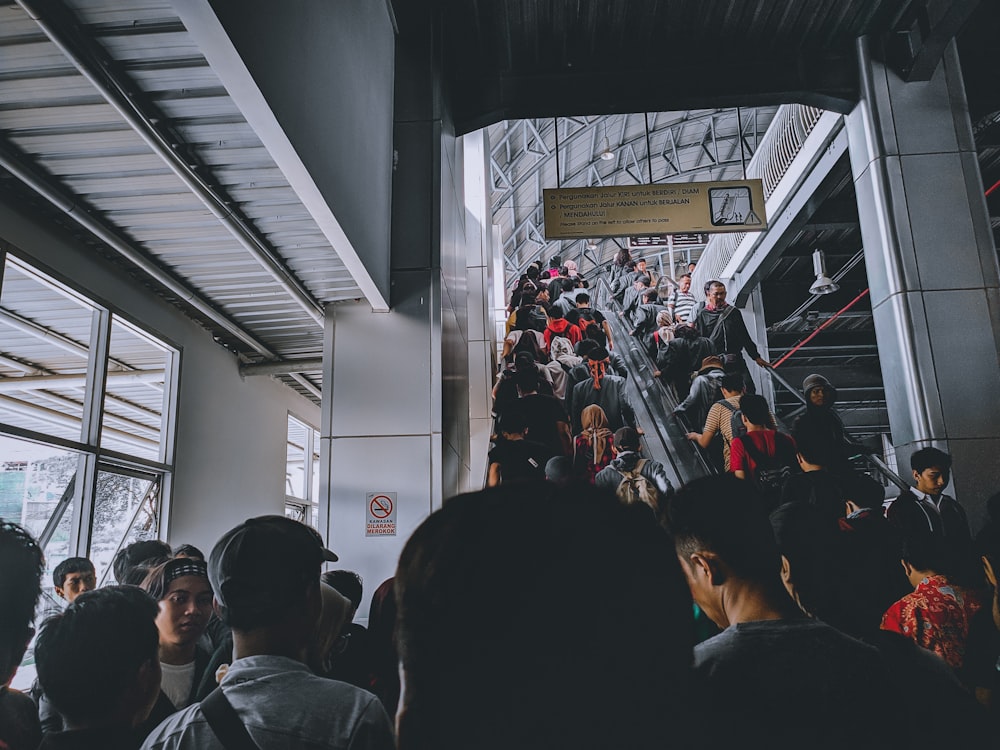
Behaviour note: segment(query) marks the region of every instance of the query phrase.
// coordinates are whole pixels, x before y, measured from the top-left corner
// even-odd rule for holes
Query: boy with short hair
[[[952,460],[950,455],[934,447],[927,447],[912,453],[910,461],[915,487],[886,502],[884,506],[886,518],[894,525],[908,532],[924,530],[966,546],[971,546],[971,536],[965,511],[956,499],[943,492],[949,482]]]
[[[59,564],[53,572],[53,581],[56,594],[70,604],[81,594],[96,588],[97,583],[95,566],[87,557],[70,557]]]

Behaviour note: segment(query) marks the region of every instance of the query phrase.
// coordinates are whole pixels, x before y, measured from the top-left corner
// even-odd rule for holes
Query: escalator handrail
[[[879,474],[886,481],[903,490],[909,489],[909,484],[895,472],[878,456],[859,444],[852,441],[848,444],[856,452],[855,454],[867,463],[875,473]],[[763,368],[773,381],[783,387],[804,406],[809,403],[806,395],[793,385],[773,368]],[[618,303],[611,294],[606,272],[601,273],[595,281],[601,292],[601,301],[608,309],[617,312]],[[708,471],[715,472],[715,467],[707,458],[703,450],[697,444],[691,443],[692,447],[695,451],[700,461]],[[657,380],[659,391],[667,403],[671,405],[671,410],[677,406],[668,390]],[[673,414],[674,418],[686,433],[693,431],[681,414]],[[642,356],[648,361],[648,354],[642,350]]]
[[[651,378],[651,382],[646,386],[655,388],[661,399],[666,404],[671,415],[676,421],[685,434],[692,431],[680,415],[672,413],[678,404],[675,398],[658,378]],[[617,314],[620,306],[611,293],[609,285],[604,273],[595,281],[601,293],[597,297],[597,303],[613,314]],[[703,449],[696,443],[687,441],[701,469],[707,474],[717,473],[717,469],[707,457]],[[665,426],[654,422],[658,437],[664,446],[670,446],[674,441],[662,431]],[[633,350],[651,372],[656,369],[649,359],[648,353],[639,348]]]

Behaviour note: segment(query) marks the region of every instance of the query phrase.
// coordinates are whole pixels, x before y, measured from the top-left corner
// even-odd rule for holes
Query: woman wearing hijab
[[[596,405],[589,405],[583,409],[581,416],[583,431],[575,437],[574,452],[574,470],[576,474],[593,485],[596,474],[612,461],[613,434],[608,427],[607,417],[603,409]]]

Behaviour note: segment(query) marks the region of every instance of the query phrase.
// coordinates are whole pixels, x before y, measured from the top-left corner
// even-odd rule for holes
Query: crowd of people
[[[724,559],[685,569],[695,599],[696,625],[703,636],[713,632],[709,620],[726,633],[714,646],[725,657],[743,641],[795,651],[794,639],[824,649],[824,639],[846,643],[845,635],[874,646],[888,666],[890,682],[902,675],[912,697],[918,684],[952,702],[961,719],[979,732],[989,711],[1000,715],[1000,676],[1000,614],[993,568],[998,535],[992,522],[974,538],[962,505],[943,491],[950,481],[951,456],[932,446],[917,451],[909,458],[914,486],[895,496],[851,461],[862,448],[851,441],[836,410],[837,388],[822,374],[810,374],[801,385],[805,408],[785,435],[765,399],[754,392],[749,363],[769,369],[749,334],[741,313],[726,301],[726,285],[714,280],[704,284],[702,302],[691,293],[691,273],[681,274],[676,282],[656,276],[624,248],[610,267],[610,289],[626,331],[657,365],[654,373],[678,402],[673,415],[722,476],[705,486],[724,487],[727,495],[759,508],[760,542],[776,545],[778,558],[761,548],[761,560],[780,560],[749,622],[808,618],[794,628],[757,626],[742,640],[730,626],[742,622],[717,611],[719,603],[698,597],[695,572],[726,581],[746,549],[715,549],[712,534],[694,537]],[[566,309],[551,313],[549,299],[592,301],[583,280],[554,263],[548,279],[539,266],[529,267],[511,293],[511,334],[505,343],[498,392],[509,377],[514,385],[495,403],[498,430],[490,458],[490,486],[539,477],[556,484],[596,485],[627,505],[646,505],[681,545],[671,508],[699,482],[676,491],[660,463],[643,457],[640,435],[625,386],[626,370],[617,371],[610,346],[594,350],[588,328],[573,333]],[[529,358],[515,350],[523,330],[550,325],[553,316],[562,323],[542,336]],[[540,445],[538,421],[557,424],[567,440]],[[517,395],[540,391],[535,382],[554,384],[542,409]],[[764,731],[769,714],[756,706],[746,720]],[[741,655],[738,685],[744,691],[750,662]],[[526,288],[536,320],[521,313]],[[876,692],[859,704],[874,706],[887,700]],[[519,388],[522,370],[530,370],[531,390]],[[920,718],[911,706],[895,706],[916,723]],[[844,691],[856,699],[875,682]],[[570,348],[588,369],[584,371],[569,353]],[[760,669],[769,660],[786,656],[761,656]],[[553,357],[553,343],[567,339]],[[594,380],[576,382],[590,371]]]
[[[747,367],[724,356],[756,352],[716,281],[706,286],[707,301],[692,305],[685,279],[672,288],[626,257],[615,277],[628,329],[664,364],[658,376],[681,397],[678,419],[701,427],[687,437],[706,448],[719,444],[719,473],[673,488],[664,466],[646,456],[606,314],[592,308],[586,284],[571,264],[529,268],[516,287],[495,396],[497,433],[489,458],[487,489],[449,499],[406,540],[394,575],[374,591],[366,627],[354,621],[364,594],[358,574],[324,567],[339,560],[313,528],[277,515],[248,519],[221,536],[207,557],[195,547],[152,540],[129,544],[112,561],[115,584],[97,588],[97,570],[87,558],[68,558],[53,569],[52,589],[66,606],[44,618],[33,646],[38,682],[25,694],[8,687],[34,632],[45,561],[37,542],[19,525],[0,520],[0,745],[3,750],[230,748],[432,749],[733,747],[736,743],[774,747],[885,748],[994,747],[1000,724],[1000,494],[989,501],[990,520],[973,535],[962,503],[947,494],[952,459],[936,447],[916,451],[910,459],[913,487],[887,500],[882,485],[855,470],[831,381],[813,374],[802,384],[808,407],[785,436],[764,399],[748,388]],[[676,361],[688,348],[698,354],[680,383]]]
[[[88,558],[68,558],[53,569],[53,588],[66,607],[44,618],[33,647],[38,680],[27,694],[7,687],[34,633],[33,624],[42,586],[43,555],[34,539],[16,523],[0,522],[0,662],[4,689],[0,696],[0,746],[6,750],[109,750],[145,748],[395,748],[392,720],[399,698],[392,578],[374,593],[367,629],[353,621],[362,597],[361,577],[348,570],[321,571],[323,564],[337,560],[314,529],[280,515],[249,519],[222,536],[207,558],[191,544],[174,549],[158,540],[134,542],[120,550],[112,564],[115,584],[98,588],[95,567]]]

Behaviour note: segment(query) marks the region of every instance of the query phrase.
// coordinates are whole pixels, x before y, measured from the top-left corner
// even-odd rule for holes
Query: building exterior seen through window
[[[114,582],[109,566],[118,549],[130,542],[159,536],[162,504],[168,494],[173,465],[173,427],[179,350],[130,322],[117,311],[55,279],[12,254],[0,254],[0,518],[26,526],[44,548],[46,563],[40,617],[62,606],[52,590],[51,571],[68,556],[87,556],[94,562],[99,584]],[[14,686],[30,685],[34,670],[30,647]]]
[[[315,527],[317,526],[319,509],[318,500],[319,494],[320,438],[318,430],[289,414],[288,418],[286,452],[285,511],[286,516]]]

